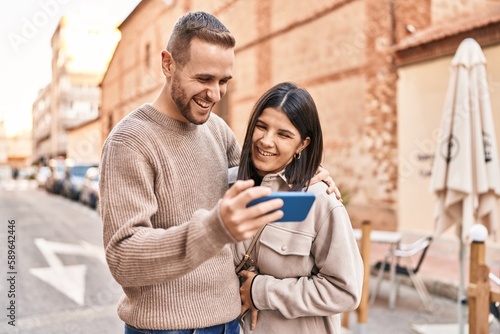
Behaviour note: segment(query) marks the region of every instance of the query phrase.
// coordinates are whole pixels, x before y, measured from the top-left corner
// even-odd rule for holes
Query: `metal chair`
[[[393,255],[390,250],[385,256],[383,260],[378,262],[373,267],[378,270],[378,274],[376,288],[371,298],[371,302],[373,303],[379,291],[384,272],[391,272],[391,262],[388,260],[396,261],[395,272],[396,276],[404,276],[409,277],[415,288],[425,308],[429,311],[432,309],[431,302],[431,298],[421,278],[417,275],[429,247],[432,242],[432,236],[428,236],[417,240],[415,242],[408,244],[399,244]],[[413,265],[412,257],[420,253],[417,263]],[[390,287],[394,289],[398,287]]]

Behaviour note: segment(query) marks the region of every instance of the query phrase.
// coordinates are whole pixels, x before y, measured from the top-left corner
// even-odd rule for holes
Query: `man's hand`
[[[330,194],[335,193],[336,198],[341,201],[342,201],[341,194],[334,181],[327,170],[320,166],[317,171],[314,177],[310,180],[310,185],[312,185],[319,182],[323,182],[328,185],[327,193]]]
[[[247,208],[248,203],[255,199],[270,195],[271,191],[268,187],[253,187],[255,181],[251,180],[240,180],[235,182],[233,186],[227,190],[220,203],[220,212],[222,220],[225,226],[234,238],[238,241],[242,241],[252,237],[262,226],[280,219],[283,215],[283,211],[279,210],[283,205],[282,199],[275,199],[263,202]]]
[[[256,275],[256,273],[249,271],[244,270],[239,273],[239,276],[245,278],[245,282],[243,284],[240,288],[240,295],[242,306],[240,316],[247,312],[249,310],[251,310],[251,330],[254,330],[256,326],[258,311],[253,304],[251,298],[251,285],[253,280]]]

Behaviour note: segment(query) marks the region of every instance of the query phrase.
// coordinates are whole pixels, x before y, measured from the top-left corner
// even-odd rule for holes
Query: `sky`
[[[110,19],[118,24],[125,19],[141,0],[33,0],[13,1],[1,0],[0,5],[0,65],[0,121],[4,120],[8,136],[20,131],[31,129],[31,109],[39,90],[47,85],[51,79],[51,52],[50,41],[60,19],[63,15],[76,10],[83,4],[90,4],[101,7],[106,11]]]

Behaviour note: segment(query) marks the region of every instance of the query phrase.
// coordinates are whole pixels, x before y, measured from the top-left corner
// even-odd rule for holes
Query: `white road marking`
[[[86,265],[73,265],[69,266],[56,267],[42,268],[31,268],[30,273],[62,293],[75,302],[80,306],[84,304],[85,288],[85,281]]]
[[[36,238],[34,242],[48,263],[49,267],[45,268],[31,268],[30,273],[53,287],[80,305],[84,305],[85,289],[85,277],[87,265],[72,265],[64,266],[61,260],[56,254],[60,254],[79,255],[96,258],[104,264],[105,260],[103,249],[83,241],[79,244],[71,244],[48,241],[42,238]]]

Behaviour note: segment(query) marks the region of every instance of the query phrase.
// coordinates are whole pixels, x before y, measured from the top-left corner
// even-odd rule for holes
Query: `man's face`
[[[234,65],[234,49],[230,48],[228,49],[196,39],[192,40],[190,49],[191,55],[190,60],[181,70],[177,65],[172,72],[170,91],[170,95],[179,112],[176,119],[185,122],[187,121],[194,124],[202,124],[206,122],[214,105],[221,99],[226,92],[228,83],[231,78]]]

